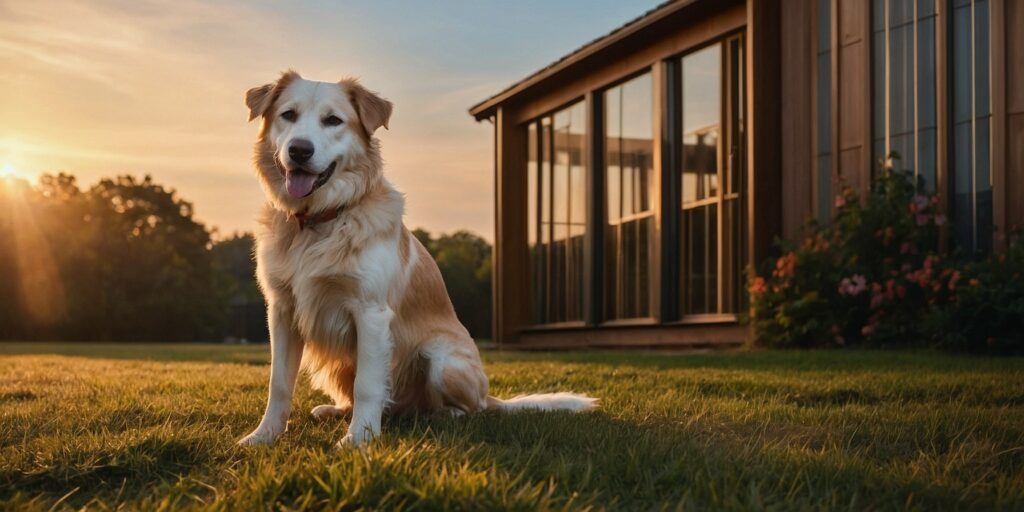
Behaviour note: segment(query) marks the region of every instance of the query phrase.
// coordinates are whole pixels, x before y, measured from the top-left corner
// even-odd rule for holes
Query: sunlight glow
[[[12,178],[21,177],[17,170],[12,164],[6,162],[0,169],[0,178]]]

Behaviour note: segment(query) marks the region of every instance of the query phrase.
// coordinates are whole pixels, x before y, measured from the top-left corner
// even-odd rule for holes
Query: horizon
[[[473,121],[467,108],[653,7],[657,1],[562,2],[552,6],[537,0],[508,4],[449,1],[431,5],[393,1],[348,3],[341,7],[313,1],[296,4],[188,1],[168,6],[154,0],[143,2],[108,0],[87,5],[68,0],[32,3],[0,2],[0,173],[36,182],[39,175],[63,172],[76,176],[83,187],[119,174],[149,175],[195,205],[196,219],[217,231],[220,238],[253,230],[256,210],[266,201],[253,172],[252,147],[259,123],[246,123],[245,90],[274,80],[283,71],[292,67],[306,78],[332,81],[355,75],[369,88],[395,103],[390,129],[379,131],[388,178],[407,196],[406,224],[440,234],[466,229],[493,242],[493,136],[491,124]]]

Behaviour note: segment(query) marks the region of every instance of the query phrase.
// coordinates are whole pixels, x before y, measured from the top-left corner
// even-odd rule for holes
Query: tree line
[[[233,338],[266,340],[264,302],[254,279],[253,238],[247,233],[216,240],[216,231],[195,220],[193,204],[149,177],[119,176],[100,180],[92,186],[82,188],[72,174],[43,175],[36,184],[14,179],[0,179],[0,301],[0,339],[99,341],[220,341]],[[490,337],[490,246],[484,239],[465,231],[435,237],[421,229],[414,231],[438,262],[458,314],[475,338]]]

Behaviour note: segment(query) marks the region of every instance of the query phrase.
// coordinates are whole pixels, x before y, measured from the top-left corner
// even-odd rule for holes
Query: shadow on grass
[[[441,508],[489,505],[546,508],[589,505],[611,509],[651,508],[659,504],[681,502],[700,508],[898,508],[910,501],[926,509],[993,507],[993,493],[932,483],[918,477],[892,474],[891,461],[871,461],[855,453],[827,453],[792,431],[768,434],[753,427],[715,425],[698,419],[676,418],[673,424],[645,425],[619,419],[604,412],[584,414],[525,412],[515,414],[489,412],[461,418],[403,417],[387,419],[384,438],[366,455],[333,453],[331,446],[344,432],[345,422],[324,423],[297,412],[289,432],[275,447],[266,449],[233,449],[217,436],[188,440],[148,438],[119,445],[72,449],[40,471],[0,471],[0,500],[20,493],[55,501],[73,488],[81,489],[66,504],[79,507],[97,499],[107,502],[144,497],[190,477],[225,482],[225,472],[240,478],[217,492],[233,506],[269,505],[268,500],[285,507],[326,506],[346,501],[349,507],[427,503]],[[461,471],[488,475],[470,490],[457,486]],[[1022,504],[1018,495],[1006,504]],[[209,489],[197,488],[187,492],[208,493]]]

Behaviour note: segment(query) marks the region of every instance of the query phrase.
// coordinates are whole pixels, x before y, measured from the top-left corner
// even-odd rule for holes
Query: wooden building
[[[495,168],[494,337],[508,348],[607,346],[691,346],[739,343],[750,331],[737,321],[747,306],[744,268],[771,256],[775,237],[794,237],[813,215],[827,222],[841,182],[866,191],[878,160],[894,151],[901,155],[901,167],[915,171],[929,190],[938,193],[950,215],[955,242],[969,251],[1000,250],[1009,227],[1024,224],[1024,2],[1012,0],[677,0],[660,6],[470,108],[471,115],[495,126]]]

